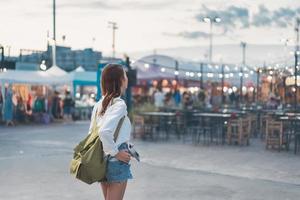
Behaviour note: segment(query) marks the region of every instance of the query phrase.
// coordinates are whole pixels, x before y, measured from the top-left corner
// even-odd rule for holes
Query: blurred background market
[[[49,20],[41,37],[45,48],[35,49],[36,45],[20,47],[10,45],[9,40],[0,37],[1,46],[0,77],[1,94],[0,92],[1,126],[17,126],[21,124],[45,124],[90,119],[92,107],[101,97],[100,83],[101,71],[107,63],[123,64],[129,79],[129,86],[124,96],[133,125],[133,137],[154,141],[175,138],[184,141],[189,140],[196,144],[226,144],[251,145],[251,138],[261,138],[268,148],[288,151],[292,146],[294,154],[300,151],[300,109],[299,42],[300,10],[299,4],[290,1],[281,6],[259,4],[248,9],[246,2],[236,6],[232,5],[222,8],[210,8],[211,3],[199,4],[199,8],[192,18],[188,17],[179,19],[190,24],[189,30],[195,24],[200,25],[192,31],[173,32],[171,28],[162,31],[163,36],[173,42],[172,46],[162,48],[158,43],[153,44],[143,43],[149,50],[134,51],[118,50],[118,42],[126,38],[124,30],[130,29],[124,21],[109,20],[97,25],[105,27],[105,41],[109,41],[111,46],[106,54],[99,50],[96,42],[101,35],[95,31],[95,36],[88,35],[91,45],[83,49],[73,49],[67,39],[72,33],[61,27],[60,17],[66,21],[67,8],[73,7],[66,2],[54,1],[47,4]],[[177,47],[183,44],[182,39],[188,40],[188,47]],[[248,36],[242,36],[238,29],[249,32]],[[142,28],[136,27],[133,32],[138,32]],[[109,16],[113,19],[118,19],[118,17]],[[178,39],[178,46],[174,45]],[[196,12],[192,10],[184,12]],[[130,31],[126,34],[134,34]]]

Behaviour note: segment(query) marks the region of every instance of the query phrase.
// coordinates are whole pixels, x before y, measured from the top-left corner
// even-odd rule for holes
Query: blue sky
[[[222,18],[222,22],[214,27],[214,44],[239,44],[241,40],[253,44],[280,44],[280,38],[294,38],[293,26],[295,22],[295,17],[300,15],[300,1],[292,0],[242,0],[236,1],[224,0],[163,0],[57,0],[57,33],[58,43],[62,43],[62,36],[66,35],[65,45],[77,48],[93,47],[107,54],[111,52],[111,31],[108,27],[108,21],[116,21],[119,27],[117,31],[116,48],[119,53],[126,53],[162,48],[168,48],[184,46],[208,45],[207,35],[209,26],[201,21],[204,16],[213,16],[217,15]],[[52,36],[52,0],[28,0],[11,0],[9,1],[0,1],[0,12],[1,22],[0,43],[4,46],[10,45],[13,54],[17,54],[19,48],[26,48],[44,50],[46,46],[47,29]]]

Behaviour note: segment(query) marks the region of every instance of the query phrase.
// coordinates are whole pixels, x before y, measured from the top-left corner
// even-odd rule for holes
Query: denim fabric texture
[[[120,161],[115,158],[111,156],[108,156],[107,161],[106,176],[106,180],[100,181],[103,182],[123,182],[133,178],[131,173],[130,166],[132,164],[121,161]],[[118,148],[119,151],[126,149],[128,149],[128,144],[126,143],[122,143]]]

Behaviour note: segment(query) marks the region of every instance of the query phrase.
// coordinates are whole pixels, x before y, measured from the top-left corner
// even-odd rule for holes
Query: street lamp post
[[[203,73],[203,63],[201,63],[200,66],[200,76],[201,74],[200,79],[200,85],[201,83],[200,88],[203,89],[204,89],[203,76],[204,76]]]
[[[53,0],[53,39],[52,43],[53,41],[52,48],[52,66],[56,66],[56,0]]]
[[[4,47],[0,45],[1,55],[1,67],[0,65],[2,72],[4,69]]]
[[[256,88],[256,103],[258,103],[259,97],[259,89],[260,77],[261,69],[259,68],[257,69],[257,73]]]
[[[116,54],[115,47],[115,33],[117,29],[118,29],[117,24],[116,22],[109,22],[108,22],[110,26],[111,24],[112,32],[112,49],[113,53],[112,51],[112,57],[115,58],[115,52]]]
[[[204,16],[203,21],[210,24],[210,32],[209,36],[210,40],[209,47],[209,61],[211,64],[212,60],[213,48],[212,44],[213,36],[212,30],[213,26],[213,23],[217,23],[221,22],[221,18],[217,17],[205,17]]]
[[[222,71],[222,80],[221,78],[222,88],[221,92],[222,96],[222,102],[223,106],[225,102],[224,91],[224,64],[222,64],[222,69],[221,67]]]
[[[179,64],[177,60],[175,62],[175,76],[176,84],[178,84],[178,78],[179,70],[178,72],[179,68]]]
[[[243,90],[242,92],[243,86],[243,78],[244,74],[243,73],[243,69],[246,65],[246,42],[241,42],[242,52],[242,65],[240,73],[240,103],[243,103]]]
[[[298,90],[297,85],[298,87],[297,82],[297,78],[298,66],[298,62],[299,46],[299,32],[300,18],[297,18],[296,23],[295,32],[296,30],[296,46],[294,55],[295,57],[295,61],[294,76],[295,82],[294,87],[295,87],[294,104],[294,108],[296,111],[297,107],[297,99],[298,101],[297,96]]]

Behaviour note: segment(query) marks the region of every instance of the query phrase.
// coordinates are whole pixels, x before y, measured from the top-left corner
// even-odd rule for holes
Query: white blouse
[[[99,136],[101,141],[103,145],[103,150],[106,155],[110,154],[112,157],[118,153],[118,149],[119,145],[125,142],[129,142],[130,138],[131,128],[131,124],[129,119],[127,115],[127,107],[125,101],[119,97],[117,97],[112,100],[113,104],[109,104],[103,116],[97,115],[97,125],[99,128]],[[92,130],[93,120],[94,120],[96,109],[99,114],[102,107],[102,101],[104,98],[103,96],[94,106],[92,113],[91,121],[89,130],[89,134]],[[114,133],[117,127],[119,120],[124,116],[126,116],[121,127],[117,140],[114,143]]]

